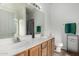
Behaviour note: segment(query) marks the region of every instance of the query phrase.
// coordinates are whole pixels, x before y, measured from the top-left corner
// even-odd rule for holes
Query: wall
[[[64,32],[64,24],[70,22],[76,22],[77,24],[77,34],[79,34],[79,25],[78,27],[79,21],[79,4],[75,3],[77,4],[71,4],[73,3],[69,4],[64,3],[66,4],[62,3],[64,4],[55,3],[53,5],[52,3],[51,12],[51,18],[50,22],[52,26],[50,26],[51,31],[54,35],[55,34],[56,39],[56,43],[63,42],[64,46],[63,48],[66,49],[66,34]]]

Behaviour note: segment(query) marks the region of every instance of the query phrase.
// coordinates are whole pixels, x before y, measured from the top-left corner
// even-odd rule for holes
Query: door
[[[25,51],[25,56],[26,56],[30,55],[28,54],[28,50]]]
[[[68,51],[77,52],[78,52],[78,37],[76,36],[68,36]]]
[[[41,56],[41,45],[37,45],[39,46],[36,46],[30,49],[30,56]]]

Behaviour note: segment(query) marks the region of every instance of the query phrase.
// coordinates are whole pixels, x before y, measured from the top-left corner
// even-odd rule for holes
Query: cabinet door
[[[25,56],[28,56],[28,50],[25,51]]]
[[[53,53],[52,46],[52,40],[48,40],[48,56],[52,56],[52,51]]]
[[[47,52],[48,54],[47,49],[47,40],[46,42],[42,43],[42,56],[47,56],[48,55]]]
[[[39,46],[36,46],[30,49],[30,56],[41,56],[41,45],[37,45]]]
[[[68,50],[74,52],[78,52],[78,40],[77,36],[69,36],[68,39]]]
[[[22,52],[17,54],[15,55],[17,56],[25,56],[25,51]]]

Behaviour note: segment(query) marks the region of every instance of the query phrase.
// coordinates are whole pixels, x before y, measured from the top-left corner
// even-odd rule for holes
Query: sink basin
[[[48,36],[43,36],[40,38],[48,38]]]
[[[31,35],[28,35],[20,37],[20,41],[28,41],[32,39],[32,36]]]
[[[15,49],[19,50],[21,48],[25,47],[29,47],[31,43],[30,41],[23,41],[19,42],[15,44],[14,45],[13,49]]]

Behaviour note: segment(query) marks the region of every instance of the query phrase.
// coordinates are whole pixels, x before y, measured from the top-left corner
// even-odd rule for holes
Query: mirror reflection
[[[0,9],[0,38],[5,38],[14,37],[14,36],[16,32],[16,28],[15,17],[14,13],[12,13],[8,11]]]

